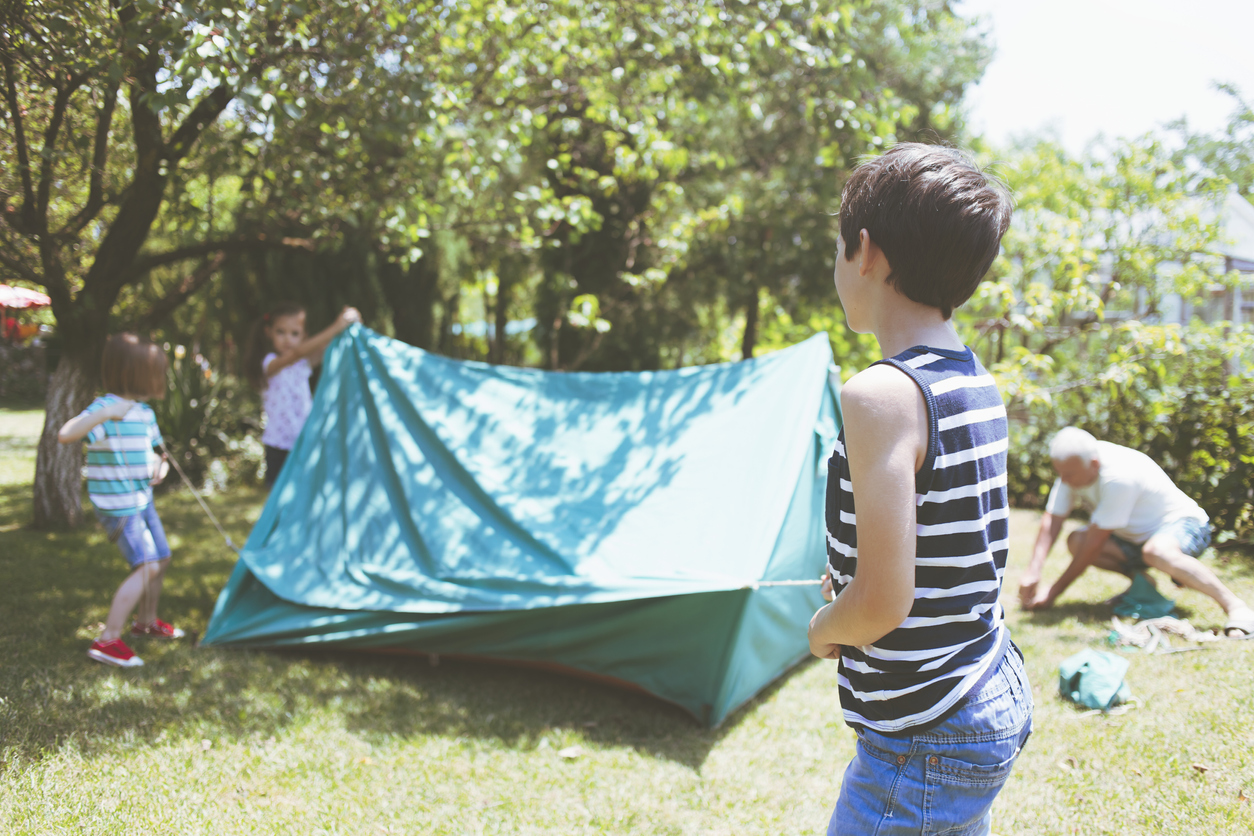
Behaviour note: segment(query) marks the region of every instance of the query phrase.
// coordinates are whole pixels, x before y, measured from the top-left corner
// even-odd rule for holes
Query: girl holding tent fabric
[[[265,427],[262,438],[265,451],[265,482],[267,489],[273,485],[311,410],[312,400],[309,381],[313,368],[321,362],[323,351],[333,338],[354,322],[361,321],[356,308],[345,307],[333,323],[312,337],[305,337],[306,310],[296,303],[282,302],[274,305],[253,325],[246,365],[246,373],[252,385],[262,393]]]
[[[167,356],[159,347],[130,333],[112,335],[106,342],[102,360],[102,384],[107,393],[93,401],[81,414],[67,422],[58,433],[59,442],[68,444],[87,438],[87,487],[91,502],[110,539],[117,544],[132,570],[115,592],[102,635],[88,648],[89,659],[124,667],[142,666],[142,660],[120,639],[124,624],[134,610],[138,616],[131,628],[132,635],[174,639],[182,637],[184,632],[157,618],[157,606],[171,553],[153,502],[151,486],[161,482],[165,460],[155,456],[152,448],[162,442],[153,411],[142,401],[165,396]]]

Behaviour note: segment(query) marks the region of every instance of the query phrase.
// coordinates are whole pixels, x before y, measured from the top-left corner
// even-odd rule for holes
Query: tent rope
[[[794,580],[764,581],[752,582],[740,588],[745,589],[757,589],[765,587],[790,586],[805,586],[820,585],[823,583],[822,579],[816,579],[814,580]]]
[[[159,444],[168,461],[172,464],[186,486],[191,492],[212,523],[223,538],[227,546],[238,554],[240,549],[231,538],[209,508],[200,494],[196,489],[175,458],[169,451],[165,444],[164,439],[160,439]]]
[[[203,510],[224,540],[227,546],[239,554],[239,549],[219,522],[174,457],[169,451],[163,438],[160,442],[160,447],[186,486],[191,492]],[[808,586],[821,585],[823,582],[821,578],[811,580],[794,580],[760,581],[754,582],[744,585],[742,589],[758,589],[768,587]]]

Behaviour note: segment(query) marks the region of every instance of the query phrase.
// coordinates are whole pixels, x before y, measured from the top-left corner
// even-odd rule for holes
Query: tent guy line
[[[827,560],[823,524],[827,456],[840,428],[839,377],[831,377],[832,351],[826,334],[745,362],[636,373],[556,372],[462,361],[424,351],[353,323],[328,345],[311,411],[221,594],[201,642],[206,646],[324,648],[420,652],[534,664],[612,679],[679,705],[711,728],[781,675],[811,656],[804,626],[822,602],[820,573]]]
[[[794,580],[764,581],[752,582],[744,585],[739,589],[752,589],[754,590],[767,587],[794,586],[817,586],[824,582],[820,579],[814,579],[812,580]]]
[[[209,508],[202,497],[178,463],[176,458],[171,454],[165,444],[164,439],[160,439],[159,444],[168,461],[172,464],[186,486],[191,492],[212,523],[223,538],[227,546],[238,555],[240,548],[236,545]]]
[[[211,522],[223,538],[227,546],[238,554],[241,550],[232,540],[208,507],[204,500],[168,449],[162,439],[160,446],[186,486],[191,492]],[[823,581],[817,579],[746,582],[738,588],[742,590],[755,590],[768,587],[809,586],[821,585]]]

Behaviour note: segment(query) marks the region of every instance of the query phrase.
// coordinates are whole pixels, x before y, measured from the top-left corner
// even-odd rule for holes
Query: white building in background
[[[1176,294],[1170,294],[1161,301],[1159,322],[1186,325],[1196,316],[1206,323],[1227,320],[1237,325],[1254,322],[1254,207],[1233,188],[1226,196],[1220,210],[1221,231],[1215,253],[1224,257],[1226,271],[1237,271],[1242,275],[1235,287],[1231,289],[1219,284],[1213,285],[1206,296],[1184,299]]]

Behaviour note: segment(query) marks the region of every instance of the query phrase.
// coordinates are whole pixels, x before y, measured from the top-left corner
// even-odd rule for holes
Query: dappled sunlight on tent
[[[652,373],[557,373],[450,360],[353,326],[329,347],[314,407],[221,599],[205,640],[269,646],[312,643],[450,653],[556,664],[637,684],[714,723],[806,654],[805,623],[820,600],[816,585],[759,589],[761,581],[814,581],[824,564],[821,467],[840,421],[825,335],[754,361]]]

